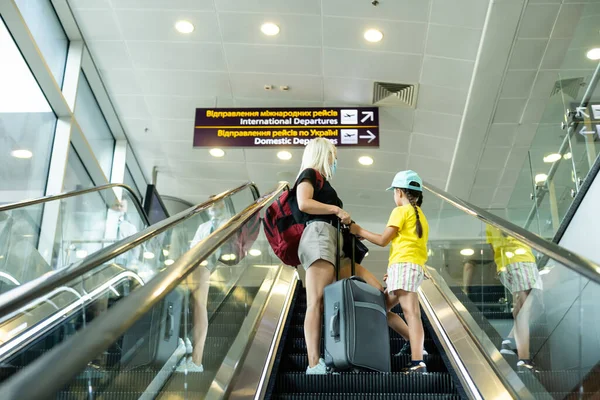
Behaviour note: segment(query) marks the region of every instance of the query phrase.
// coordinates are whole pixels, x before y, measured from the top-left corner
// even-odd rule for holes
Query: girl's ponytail
[[[416,232],[418,237],[421,238],[423,237],[423,229],[422,224],[420,220],[420,216],[417,207],[421,207],[423,200],[423,193],[415,190],[407,189],[401,189],[407,196],[408,199],[415,211],[416,221]],[[419,186],[418,182],[411,182],[411,185]]]

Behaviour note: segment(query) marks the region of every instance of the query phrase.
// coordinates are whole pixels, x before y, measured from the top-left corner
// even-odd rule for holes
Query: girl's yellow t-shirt
[[[427,261],[427,244],[428,240],[429,226],[426,218],[419,207],[417,208],[423,230],[423,234],[420,239],[416,232],[416,218],[415,211],[412,205],[403,205],[405,206],[396,207],[392,212],[388,221],[387,226],[398,227],[398,232],[391,242],[389,261],[389,265],[400,263],[412,263],[424,266]]]

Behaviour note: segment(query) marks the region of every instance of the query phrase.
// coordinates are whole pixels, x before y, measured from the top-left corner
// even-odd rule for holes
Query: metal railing
[[[36,360],[23,371],[13,376],[0,387],[0,394],[3,399],[50,398],[81,372],[95,355],[105,350],[121,336],[138,320],[182,282],[198,266],[237,232],[250,220],[259,214],[262,209],[276,198],[287,187],[287,183],[281,183],[275,190],[257,200],[183,255],[171,266],[158,274],[145,285],[132,292],[128,297],[117,303],[107,312],[102,314],[89,324],[86,329],[78,332],[70,338]]]
[[[127,191],[134,200],[134,205],[146,224],[149,225],[148,217],[144,211],[140,201],[132,188],[127,185],[118,183],[113,183],[80,190],[72,191],[59,194],[46,196],[38,198],[8,204],[0,205],[0,212],[2,212],[24,207],[41,204],[64,199],[101,191],[114,188],[121,188]]]
[[[434,186],[425,183],[424,188],[436,196],[449,203],[455,207],[504,232],[512,236],[523,243],[537,250],[547,256],[561,263],[568,268],[599,284],[600,282],[600,266],[589,260],[536,235],[529,231],[458,198]]]
[[[48,293],[55,289],[130,250],[176,225],[208,209],[215,203],[249,188],[256,200],[260,195],[257,187],[252,181],[233,189],[222,193],[201,204],[197,205],[159,222],[141,231],[98,251],[82,260],[59,270],[41,276],[7,292],[7,293],[0,295],[0,318],[5,319],[35,299]]]

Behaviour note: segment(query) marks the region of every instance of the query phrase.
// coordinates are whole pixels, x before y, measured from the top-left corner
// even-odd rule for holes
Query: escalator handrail
[[[94,357],[118,340],[134,323],[155,306],[173,290],[184,281],[191,272],[243,227],[246,223],[259,214],[261,210],[279,196],[281,192],[287,188],[287,183],[280,183],[276,189],[258,199],[184,254],[167,269],[163,270],[143,286],[136,289],[126,298],[116,303],[111,309],[97,317],[84,329],[79,331],[67,340],[46,353],[2,384],[0,390],[3,399],[34,398],[50,398],[81,372]]]
[[[425,183],[424,188],[433,194],[457,208],[506,233],[523,243],[533,248],[547,256],[559,262],[568,268],[599,284],[600,282],[600,266],[589,260],[537,235],[510,222],[450,194],[432,185]]]
[[[5,293],[0,295],[0,318],[5,319],[39,297],[49,293],[57,287],[62,286],[101,265],[134,248],[185,220],[190,218],[208,209],[215,203],[249,188],[255,200],[260,196],[257,186],[252,182],[248,182],[238,187],[222,193],[205,202],[190,208],[150,226],[145,229],[122,240],[116,242],[92,254],[84,259],[53,272],[48,273],[21,285]]]
[[[127,185],[119,183],[111,183],[90,188],[66,192],[54,195],[50,195],[34,199],[31,199],[8,204],[0,205],[0,212],[2,212],[25,207],[64,199],[101,191],[113,188],[121,188],[127,191],[134,201],[134,205],[146,224],[149,225],[148,217],[144,211],[140,201],[131,187]]]

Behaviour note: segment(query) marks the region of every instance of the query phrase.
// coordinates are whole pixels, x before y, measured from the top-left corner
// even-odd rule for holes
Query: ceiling
[[[452,0],[383,0],[375,7],[367,0],[70,0],[72,10],[106,85],[128,138],[148,178],[154,165],[158,167],[158,191],[195,202],[251,179],[265,192],[281,180],[293,180],[299,168],[302,149],[292,149],[292,161],[278,161],[275,149],[228,149],[224,159],[211,158],[207,149],[192,149],[195,107],[254,107],[371,105],[374,81],[420,84],[416,109],[387,107],[380,108],[380,149],[340,149],[338,173],[333,183],[355,220],[380,225],[386,221],[393,200],[382,194],[396,171],[407,168],[417,170],[427,181],[483,206],[506,207],[514,187],[565,56],[579,60],[571,69],[594,68],[570,43],[582,16],[600,14],[600,1]],[[361,35],[368,28],[378,28],[385,34],[381,43],[367,43]],[[280,25],[281,33],[273,38],[263,35],[258,28],[267,21]],[[174,30],[176,20],[187,19],[197,28],[187,36]],[[373,156],[374,165],[363,167],[357,161],[360,155]],[[264,90],[264,85],[289,85],[290,91]]]

